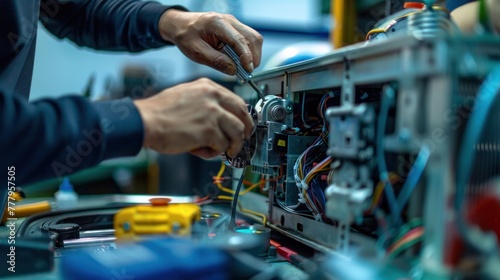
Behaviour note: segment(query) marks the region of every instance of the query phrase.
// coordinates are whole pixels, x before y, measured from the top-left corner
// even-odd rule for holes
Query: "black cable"
[[[231,218],[229,223],[228,228],[229,229],[231,230],[237,226],[236,223],[235,218],[236,220],[236,211],[238,204],[238,200],[239,194],[244,178],[245,173],[245,169],[244,168],[241,176],[238,182],[233,198],[231,209]]]

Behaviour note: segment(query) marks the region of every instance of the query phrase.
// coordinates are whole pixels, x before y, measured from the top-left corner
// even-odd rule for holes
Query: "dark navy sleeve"
[[[143,145],[143,126],[140,114],[130,99],[120,99],[112,101],[98,102],[91,102],[81,96],[68,96],[56,99],[46,99],[28,103],[25,99],[11,94],[0,92],[0,134],[3,139],[0,148],[0,167],[16,166],[16,181],[19,185],[49,178],[66,176],[71,173],[90,167],[106,159],[123,156],[132,156],[137,154]]]
[[[163,40],[159,34],[158,23],[161,16],[167,9],[173,8],[183,10],[187,10],[180,6],[165,6],[155,2],[148,2],[137,0],[74,0],[70,1],[54,0],[42,0],[40,10],[40,20],[49,31],[60,38],[68,38],[80,45],[100,50],[123,50],[134,52],[164,46],[170,43]]]
[[[446,8],[450,11],[452,11],[459,7],[472,2],[475,2],[475,0],[447,0],[446,3]]]

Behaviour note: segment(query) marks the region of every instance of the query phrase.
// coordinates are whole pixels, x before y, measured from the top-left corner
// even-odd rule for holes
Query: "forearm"
[[[95,165],[105,159],[122,156],[133,156],[141,149],[143,138],[143,131],[141,119],[131,100],[119,100],[106,102],[92,103],[79,96],[72,96],[56,99],[48,99],[30,103],[21,98],[10,94],[0,93],[0,136],[0,166],[15,166],[18,183],[23,184],[49,178],[66,176],[72,173]]]
[[[479,21],[479,1],[474,2],[466,4],[452,11],[451,15],[453,19],[464,33],[473,33],[476,25]],[[495,29],[496,32],[500,32],[500,0],[486,0],[486,4],[487,8],[488,16],[491,23],[491,27]]]
[[[59,38],[68,38],[79,45],[101,50],[122,50],[135,52],[163,46],[169,44],[159,35],[158,26],[161,15],[170,8],[185,9],[179,6],[165,6],[155,2],[147,2],[135,0],[108,0],[104,1],[92,0],[74,0],[70,1],[52,0],[41,0],[45,2],[57,2],[57,7],[50,13],[41,13],[40,18],[48,30]]]

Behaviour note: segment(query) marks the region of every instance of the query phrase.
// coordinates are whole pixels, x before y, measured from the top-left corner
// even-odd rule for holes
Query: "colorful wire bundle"
[[[323,96],[319,102],[317,110],[320,117],[323,121],[323,125],[319,136],[297,159],[294,166],[294,176],[299,192],[299,202],[304,203],[312,213],[316,220],[323,221],[327,219],[325,215],[326,201],[324,190],[329,182],[321,175],[330,175],[330,164],[333,160],[331,156],[326,156],[326,152],[328,147],[327,140],[329,129],[328,121],[324,118],[327,107],[327,101],[336,95],[332,92]],[[289,208],[286,210],[293,210]]]
[[[222,161],[221,163],[221,167],[218,172],[217,175],[213,177],[214,182],[220,190],[228,193],[234,195],[232,196],[220,195],[215,198],[222,200],[226,200],[233,201],[233,196],[237,193],[231,189],[224,187],[222,184],[226,178],[222,177],[225,170],[226,166]],[[264,180],[260,180],[259,182],[253,184],[250,182],[243,180],[242,181],[244,185],[249,185],[249,187],[241,191],[240,191],[238,195],[244,195],[248,193],[254,189],[268,182],[279,180],[283,175],[283,171],[281,167],[280,171],[280,175],[276,177]],[[238,207],[242,213],[248,214],[260,217],[263,225],[266,225],[267,218],[265,214],[243,208],[240,202],[238,200],[237,203]],[[201,203],[208,200],[209,196],[202,198],[198,201]],[[244,175],[242,174],[242,180]]]
[[[425,231],[421,219],[414,219],[402,226],[401,226],[393,241],[391,245],[387,247],[386,252],[389,259],[392,259],[398,255],[405,250],[422,241]]]
[[[267,179],[265,180],[260,180],[259,182],[251,184],[253,183],[250,182],[245,180],[244,179],[243,184],[249,186],[249,187],[241,191],[240,191],[239,195],[244,195],[267,182],[270,182],[278,180],[283,177],[282,173],[283,174],[282,170],[280,168],[280,175],[276,177]],[[225,170],[226,166],[222,161],[221,163],[221,167],[217,175],[213,177],[213,181],[220,190],[230,194],[235,194],[235,192],[231,189],[227,188],[222,185],[222,183],[226,178],[222,177],[223,174]]]

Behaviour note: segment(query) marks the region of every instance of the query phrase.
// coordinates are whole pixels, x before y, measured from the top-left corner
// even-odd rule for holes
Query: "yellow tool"
[[[15,191],[8,199],[9,202],[13,202],[15,206],[8,206],[11,204],[7,204],[2,217],[1,223],[5,223],[7,220],[7,218],[17,218],[26,217],[37,213],[51,210],[51,204],[47,201],[18,205],[18,203],[22,200],[23,196],[20,191]]]
[[[126,208],[118,212],[114,218],[114,222],[115,236],[119,239],[137,239],[141,236],[148,235],[160,235],[164,234],[171,235],[191,235],[191,226],[193,222],[200,220],[201,216],[201,210],[198,205],[185,203],[181,204],[169,204],[170,199],[166,198],[154,198],[150,200],[151,205],[142,205]]]

